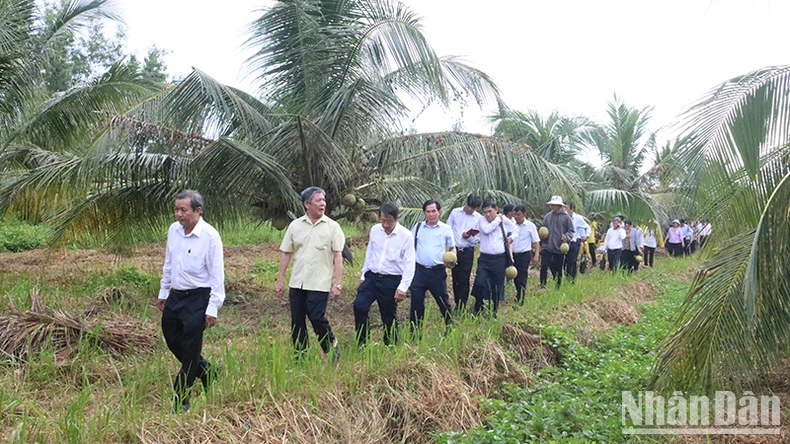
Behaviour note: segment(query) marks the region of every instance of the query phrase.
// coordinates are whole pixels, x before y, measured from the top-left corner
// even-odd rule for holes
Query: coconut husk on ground
[[[31,292],[32,308],[24,313],[12,306],[10,315],[0,316],[0,349],[6,356],[23,362],[44,349],[52,349],[60,362],[68,361],[72,357],[83,341],[93,341],[106,352],[118,356],[133,350],[138,351],[153,351],[157,342],[157,336],[153,330],[148,328],[140,321],[126,316],[112,315],[102,318],[95,315],[77,315],[58,310],[54,310],[42,303],[37,286]]]

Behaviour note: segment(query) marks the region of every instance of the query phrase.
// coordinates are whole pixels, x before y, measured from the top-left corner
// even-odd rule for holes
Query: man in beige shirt
[[[345,242],[345,236],[339,224],[325,215],[325,191],[317,187],[310,187],[301,192],[301,199],[306,211],[306,215],[291,222],[286,232],[280,247],[282,254],[276,286],[276,295],[282,298],[284,291],[284,276],[292,257],[295,259],[289,283],[289,295],[291,316],[292,338],[298,357],[307,347],[307,329],[305,317],[309,319],[325,353],[331,353],[332,362],[338,362],[340,355],[339,349],[326,315],[326,311],[329,295],[336,301],[340,296],[342,276],[342,253]]]

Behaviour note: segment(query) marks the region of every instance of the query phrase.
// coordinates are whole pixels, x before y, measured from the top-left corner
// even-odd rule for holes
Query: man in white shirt
[[[177,194],[175,202],[175,216],[178,221],[169,226],[164,266],[157,306],[162,313],[162,331],[168,347],[182,365],[174,381],[174,412],[186,412],[190,406],[188,392],[198,377],[206,390],[217,373],[217,367],[211,365],[201,355],[204,329],[213,327],[217,321],[217,314],[225,299],[223,246],[220,236],[216,230],[201,218],[204,206],[202,196],[195,190],[187,190]]]
[[[326,315],[326,310],[330,294],[333,300],[337,300],[340,295],[343,270],[342,263],[342,253],[345,243],[345,236],[339,224],[325,215],[326,201],[326,192],[318,187],[308,187],[300,195],[306,215],[291,222],[288,227],[281,243],[281,260],[275,290],[278,298],[282,298],[284,291],[284,275],[293,257],[294,263],[288,287],[288,293],[291,316],[291,326],[292,340],[298,359],[308,346],[308,333],[305,318],[309,319],[324,353],[331,356],[331,361],[335,363],[340,359],[340,350]]]
[[[577,275],[578,267],[578,259],[582,244],[587,242],[590,235],[590,225],[585,221],[583,216],[575,212],[575,202],[568,202],[567,211],[573,221],[575,231],[574,236],[569,245],[569,250],[566,256],[565,263],[565,271],[573,284]]]
[[[621,220],[619,217],[615,217],[612,222],[612,227],[608,229],[604,241],[604,250],[607,255],[607,259],[609,264],[609,270],[613,272],[617,271],[620,267],[621,256],[624,246],[624,242],[626,235],[625,230],[621,226]]]
[[[523,205],[515,206],[514,213],[514,217],[517,228],[517,236],[512,245],[514,260],[514,265],[519,273],[515,279],[517,303],[523,303],[525,300],[525,291],[527,283],[529,265],[537,265],[540,259],[540,241],[538,232],[535,224],[526,218],[526,209]]]
[[[703,247],[707,238],[711,232],[711,225],[709,220],[705,219],[702,222],[702,227],[699,233],[699,248]]]
[[[365,261],[362,271],[362,281],[358,288],[356,298],[353,304],[355,319],[355,329],[359,345],[362,346],[366,343],[368,335],[368,318],[370,309],[374,301],[378,303],[384,329],[384,341],[385,345],[398,344],[397,304],[404,299],[413,279],[415,271],[415,259],[414,240],[411,231],[399,224],[399,209],[394,203],[385,203],[379,208],[380,223],[373,226],[370,231]]]
[[[422,329],[425,312],[425,291],[430,291],[438,306],[447,327],[452,324],[451,307],[447,290],[447,278],[446,267],[443,261],[443,256],[448,248],[450,252],[456,252],[453,231],[449,226],[439,220],[441,204],[434,200],[428,200],[423,205],[425,220],[418,223],[412,231],[415,238],[416,262],[415,275],[410,288],[411,293],[410,316],[411,332],[419,337]]]
[[[481,216],[476,210],[482,204],[482,200],[478,195],[470,194],[467,198],[464,206],[452,210],[447,220],[447,224],[453,229],[455,243],[457,250],[457,264],[452,270],[452,279],[453,293],[457,311],[464,312],[469,297],[471,272],[473,267],[475,245],[479,244],[479,238],[474,230],[478,220]]]
[[[499,290],[505,283],[505,270],[508,265],[509,246],[507,233],[512,233],[511,238],[515,240],[517,236],[517,227],[503,215],[499,214],[496,202],[489,200],[482,203],[483,217],[479,218],[476,228],[479,232],[480,240],[480,255],[478,259],[478,265],[472,292],[475,299],[473,314],[478,314],[482,308],[486,298],[493,303],[492,315],[496,315],[499,303]]]

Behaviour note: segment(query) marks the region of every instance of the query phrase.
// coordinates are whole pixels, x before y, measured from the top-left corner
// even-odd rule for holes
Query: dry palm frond
[[[152,351],[156,345],[157,337],[154,332],[146,328],[138,321],[114,315],[103,319],[94,317],[88,318],[49,308],[41,300],[38,288],[34,287],[30,294],[32,305],[30,310],[22,312],[13,307],[10,315],[0,317],[0,348],[6,355],[25,362],[33,355],[46,348],[53,349],[60,361],[66,360],[72,356],[83,341],[90,341],[116,357],[132,350]]]

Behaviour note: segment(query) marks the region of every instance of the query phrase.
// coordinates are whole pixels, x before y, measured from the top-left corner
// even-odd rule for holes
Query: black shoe
[[[190,404],[188,399],[182,399],[177,395],[174,399],[173,413],[179,414],[180,413],[187,413],[190,408]]]
[[[203,385],[204,391],[207,391],[210,386],[217,377],[222,371],[222,367],[215,364],[211,364],[201,373],[200,378]]]

